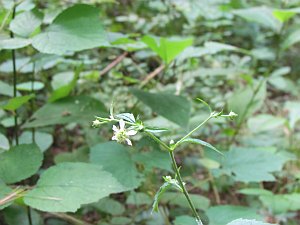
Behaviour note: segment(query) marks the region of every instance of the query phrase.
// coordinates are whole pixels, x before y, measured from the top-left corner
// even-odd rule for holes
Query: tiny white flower
[[[112,128],[114,132],[114,137],[113,135],[112,140],[116,140],[118,143],[122,143],[126,142],[128,145],[132,146],[132,143],[130,139],[129,140],[129,136],[132,136],[136,134],[138,132],[134,130],[127,130],[125,127],[125,123],[123,119],[119,120],[119,128],[116,126],[114,124]]]
[[[239,115],[237,114],[232,111],[231,110],[228,116],[231,117],[235,117]]]

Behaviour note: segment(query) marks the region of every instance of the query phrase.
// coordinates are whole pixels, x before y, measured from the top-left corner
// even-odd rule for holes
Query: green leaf
[[[277,129],[281,127],[285,124],[286,120],[284,118],[278,117],[273,116],[269,114],[261,114],[254,117],[249,118],[247,122],[248,126],[252,133],[256,133],[265,132],[267,131],[271,132],[275,129]]]
[[[158,168],[169,171],[171,172],[172,170],[171,163],[169,159],[169,155],[164,152],[156,150],[152,150],[154,151],[146,152],[138,152],[133,155],[133,160],[138,163],[142,163],[145,167],[146,172],[147,171],[151,171],[154,168]]]
[[[137,206],[144,205],[148,205],[152,203],[152,200],[149,195],[146,194],[142,192],[131,192],[127,199],[126,200],[126,204],[136,205]]]
[[[43,132],[35,131],[34,134],[34,140],[37,145],[42,152],[46,151],[52,144],[53,142],[53,138],[51,134]],[[32,132],[28,131],[24,131],[19,138],[19,143],[22,144],[29,144],[33,143],[32,138]]]
[[[288,111],[289,117],[289,126],[293,129],[294,129],[297,123],[300,119],[300,103],[295,101],[296,102],[290,101],[289,101],[285,103],[284,109]]]
[[[18,38],[11,38],[9,39],[0,39],[0,50],[5,49],[9,50],[12,49],[17,49],[22,48],[28,46],[31,42],[31,40],[30,39]]]
[[[23,37],[28,37],[42,24],[43,14],[37,10],[36,9],[31,11],[26,11],[22,13],[17,15],[10,23],[10,30],[16,34]]]
[[[30,120],[25,123],[24,127],[27,128],[46,126],[57,124],[65,124],[73,122],[88,125],[92,119],[93,121],[95,114],[100,116],[106,114],[106,110],[103,104],[97,100],[92,98],[88,96],[77,96],[75,97],[69,97],[59,100],[55,102],[46,104],[34,113]]]
[[[208,224],[213,225],[223,225],[232,221],[233,220],[241,218],[248,219],[261,219],[261,215],[260,217],[256,212],[256,209],[242,206],[225,205],[221,205],[219,206],[215,206],[208,209],[206,213],[209,218],[210,223]]]
[[[273,15],[273,16],[281,22],[283,23],[287,21],[291,18],[295,16],[296,14],[297,13],[293,11],[288,9],[289,10],[283,9],[276,9],[272,11]]]
[[[154,199],[154,201],[152,205],[152,211],[158,212],[159,208],[158,207],[160,201],[163,195],[166,191],[172,187],[172,186],[169,182],[165,182],[159,189],[156,193]]]
[[[74,212],[83,204],[87,204],[98,201],[98,200],[107,196],[110,194],[124,191],[126,188],[122,185],[109,173],[103,170],[100,166],[84,163],[62,163],[47,169],[41,176],[35,188],[27,193],[24,198],[24,202],[31,207],[35,208],[42,211],[55,212]]]
[[[187,138],[183,140],[179,143],[179,144],[187,142],[189,143],[198,144],[209,148],[213,150],[222,155],[224,154],[221,152],[213,146],[210,144],[202,140],[193,138]]]
[[[50,26],[45,31],[38,35],[33,38],[32,44],[35,48],[41,52],[45,53],[54,54],[64,54],[69,51],[79,51],[93,48],[103,46],[108,44],[106,34],[101,22],[98,16],[98,10],[91,6],[82,4],[78,4],[68,8],[58,15]]]
[[[214,54],[225,51],[229,51],[238,52],[246,54],[250,54],[250,52],[244,49],[236,47],[236,46],[231,45],[217,42],[209,41],[204,43],[204,49],[208,52],[205,54]]]
[[[270,211],[275,214],[281,214],[286,213],[289,211],[299,211],[300,209],[300,194],[298,193],[291,193],[293,194],[271,195],[263,195],[259,197],[263,204],[264,205],[269,208]]]
[[[194,218],[190,216],[177,216],[176,218],[175,216],[174,225],[198,225],[195,219],[196,218]]]
[[[80,71],[77,69],[73,78],[70,82],[65,85],[60,86],[60,87],[53,91],[53,92],[49,98],[48,100],[49,102],[53,102],[57,100],[65,97],[69,95],[72,90],[73,90],[76,85],[77,80],[79,76]]]
[[[122,145],[115,142],[107,142],[105,143],[98,144],[91,148],[90,157],[90,161],[95,164],[101,165],[104,170],[110,172],[127,190],[131,190],[138,187],[140,185],[141,181],[140,175],[130,154],[127,148]]]
[[[8,84],[1,81],[0,82],[0,94],[3,95],[13,97],[14,95],[14,93],[13,86],[11,86]],[[16,94],[19,95],[19,93]]]
[[[269,195],[273,195],[272,192],[264,189],[256,188],[244,188],[246,189],[242,189],[238,191],[240,193],[246,195],[256,195],[254,196],[258,195],[256,196]]]
[[[235,220],[227,224],[228,225],[271,225],[273,224],[267,223],[266,223],[254,220],[242,219],[239,219]]]
[[[276,179],[272,174],[274,172],[280,171],[287,159],[279,153],[275,153],[264,149],[254,148],[238,148],[236,147],[227,152],[224,155],[224,160],[221,164],[224,172],[232,177],[235,181],[250,182],[273,181]]]
[[[232,11],[235,15],[239,16],[250,22],[253,22],[258,24],[266,28],[269,28],[276,32],[279,32],[281,28],[282,24],[280,21],[279,21],[273,16],[272,9],[263,6],[259,7],[257,7],[242,9],[240,9]]]
[[[102,199],[98,202],[93,204],[92,206],[96,208],[98,210],[114,216],[123,214],[125,211],[125,207],[119,202],[113,199],[107,197]]]
[[[30,91],[34,90],[35,91],[42,90],[44,87],[44,83],[37,81],[33,81],[35,82],[27,82],[19,83],[17,86],[17,90],[24,91]]]
[[[42,163],[43,156],[40,150],[37,145],[33,144],[24,144],[12,147],[11,149],[1,154],[0,155],[0,162],[1,160],[0,169],[0,177],[4,182],[9,184],[18,182],[27,178],[35,174],[38,170]]]
[[[177,57],[176,56],[180,54],[183,50],[189,46],[191,46],[193,42],[193,38],[184,38],[186,39],[180,38],[168,38],[156,37],[147,35],[142,38],[142,41],[148,45],[148,47],[152,49],[156,54],[160,56],[165,63],[168,64],[173,60]]]
[[[0,105],[1,108],[7,110],[14,111],[19,108],[24,104],[26,103],[36,95],[33,94],[29,94],[31,95],[26,95],[18,97],[16,97],[9,99],[9,101],[3,105]]]
[[[296,30],[295,30],[288,34],[283,41],[281,45],[281,47],[284,51],[285,50],[289,48],[300,41],[300,30],[298,29]]]
[[[185,98],[181,96],[178,96],[166,93],[150,93],[144,92],[140,90],[134,89],[132,89],[132,93],[140,100],[147,105],[154,111],[161,115],[167,119],[179,125],[184,127],[187,126],[189,119],[191,107],[191,103]]]
[[[89,162],[89,148],[87,147],[80,147],[80,148],[75,150],[71,152],[64,152],[59,154],[55,156],[54,161],[56,164],[64,162]]]

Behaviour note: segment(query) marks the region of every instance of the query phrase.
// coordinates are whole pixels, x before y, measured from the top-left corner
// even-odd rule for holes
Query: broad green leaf
[[[7,110],[14,111],[19,108],[24,104],[28,102],[30,99],[34,98],[35,95],[33,94],[29,94],[31,95],[26,95],[18,97],[16,97],[9,99],[7,103],[5,103],[2,105],[0,105],[0,108]]]
[[[132,221],[132,219],[127,217],[113,217],[110,222],[112,225],[126,225],[131,223]]]
[[[292,193],[292,194],[272,195],[263,195],[259,197],[259,198],[266,207],[268,207],[271,212],[275,214],[279,214],[286,213],[289,211],[299,211],[300,209],[300,194],[298,193]]]
[[[222,155],[224,154],[222,153],[212,145],[202,140],[193,138],[187,138],[183,140],[179,143],[181,144],[182,143],[189,143],[198,144],[204,146],[213,150]]]
[[[264,149],[254,148],[241,148],[234,147],[230,151],[225,153],[223,162],[221,164],[225,173],[230,176],[236,181],[249,182],[274,181],[275,177],[271,174],[274,172],[277,172],[281,170],[283,166],[287,159],[279,153],[269,151]]]
[[[10,148],[9,145],[10,147],[9,143],[8,138],[7,140],[6,136],[1,133],[0,134],[0,152],[1,154],[1,150],[7,150]]]
[[[242,219],[238,219],[236,220],[235,220],[227,224],[228,225],[273,225],[269,223],[265,223],[260,221],[254,220]]]
[[[5,49],[9,50],[12,49],[17,49],[22,48],[28,46],[31,42],[31,40],[30,39],[18,38],[11,38],[9,39],[0,39],[0,50]]]
[[[103,104],[99,101],[93,98],[86,96],[77,96],[75,97],[68,97],[55,102],[46,104],[34,113],[30,120],[25,123],[24,127],[29,128],[35,127],[46,126],[57,124],[65,124],[69,123],[74,122],[81,124],[87,124],[93,120],[95,115],[103,115],[106,110]]]
[[[107,197],[102,199],[98,202],[93,204],[92,206],[96,208],[98,210],[114,216],[123,214],[125,211],[125,207],[119,202],[111,198],[110,198]]]
[[[22,91],[30,91],[34,90],[35,91],[42,90],[44,87],[44,83],[37,81],[33,81],[35,82],[27,82],[19,83],[17,86],[17,90]]]
[[[132,93],[140,100],[147,105],[154,111],[161,115],[167,119],[183,127],[187,126],[189,119],[191,107],[191,103],[185,98],[181,96],[178,96],[166,93],[148,93],[140,90],[134,89],[132,89]]]
[[[32,44],[35,48],[41,52],[51,54],[64,54],[70,51],[79,51],[93,48],[103,46],[108,44],[106,34],[98,15],[98,10],[92,6],[81,4],[77,4],[65,10],[57,16],[51,25],[45,31],[38,35],[33,38]]]
[[[100,166],[84,163],[62,163],[47,169],[41,176],[35,188],[27,193],[24,198],[24,202],[31,207],[35,208],[42,211],[55,212],[74,212],[83,204],[88,204],[96,201],[109,195],[109,194],[121,192],[127,189],[122,185],[109,173],[103,170]]]
[[[179,192],[178,193],[172,192],[167,192],[162,196],[161,201],[161,202],[171,204],[169,205],[174,205],[182,207],[189,209],[190,207],[188,203],[188,202],[183,194]],[[204,210],[205,212],[208,208],[210,204],[210,200],[207,198],[201,195],[197,194],[189,194],[191,199],[194,204],[195,208],[199,210]]]
[[[135,191],[131,192],[127,199],[126,200],[126,204],[137,205],[135,206],[146,205],[150,205],[152,202],[152,200],[150,196],[142,192],[133,192]]]
[[[156,150],[152,150],[154,151],[144,152],[138,152],[133,155],[133,160],[138,163],[142,163],[144,166],[146,171],[150,171],[154,168],[158,168],[169,171],[172,171],[171,163],[169,159],[169,155],[165,152],[160,151]]]
[[[22,13],[17,15],[10,23],[10,30],[16,34],[22,37],[28,37],[41,25],[43,17],[43,14],[37,10],[33,10],[31,11],[26,11]]]
[[[127,148],[122,145],[115,142],[108,142],[104,143],[98,144],[91,148],[90,157],[90,161],[95,164],[101,165],[104,170],[110,172],[127,190],[131,190],[138,187],[140,185],[141,181],[140,175],[136,167],[128,148]]]
[[[216,169],[220,167],[220,163],[214,160],[207,158],[203,158],[199,159],[200,164],[206,168],[209,169]]]
[[[1,160],[0,169],[0,177],[4,182],[9,184],[18,182],[27,178],[35,174],[38,170],[42,163],[43,156],[40,150],[37,145],[33,144],[24,144],[12,147],[10,150],[6,151],[0,155],[0,162]]]
[[[272,130],[277,129],[284,125],[285,121],[286,121],[284,118],[278,117],[273,116],[269,114],[261,114],[254,117],[249,118],[247,122],[248,126],[252,133],[257,133],[269,131],[272,132]]]
[[[198,225],[195,219],[196,218],[194,218],[190,216],[177,216],[174,221],[174,225]]]
[[[1,81],[0,82],[0,95],[3,95],[13,97],[13,86],[11,86],[8,84]]]
[[[296,30],[295,30],[288,34],[282,42],[281,44],[281,48],[284,50],[285,50],[289,48],[300,41],[300,30],[298,29]]]
[[[147,35],[142,38],[142,41],[148,45],[148,47],[152,49],[156,54],[160,56],[165,63],[168,64],[173,60],[186,48],[192,45],[194,39],[190,38],[184,38],[186,39],[180,38],[168,38],[156,37]]]
[[[257,23],[266,28],[269,28],[278,33],[282,25],[283,24],[279,21],[273,16],[272,9],[268,8],[264,6],[260,6],[262,7],[257,7],[242,9],[240,9],[232,11],[233,13],[234,14],[241,17],[250,22],[252,22]]]
[[[241,218],[248,219],[261,219],[261,215],[260,217],[256,212],[256,209],[242,206],[226,205],[222,205],[218,206],[215,206],[208,209],[206,213],[209,218],[210,223],[208,224],[211,225],[223,225],[232,221],[233,220]]]
[[[37,131],[35,131],[34,134],[34,141],[42,152],[46,151],[52,144],[53,142],[53,138],[51,134],[43,132]],[[29,144],[33,143],[33,141],[32,132],[28,131],[26,131],[22,133],[19,138],[19,143],[22,144]]]
[[[207,41],[209,42],[205,42],[204,47],[207,51],[207,53],[211,54],[215,54],[219,52],[228,51],[238,52],[246,54],[250,54],[250,52],[244,49],[240,48],[237,47],[232,45],[220,43],[219,42]]]
[[[7,225],[31,225],[29,222],[28,217],[28,209],[24,206],[13,205],[3,211],[3,214]],[[43,219],[40,214],[35,211],[36,210],[31,209],[31,215],[32,225],[40,225],[43,224]]]

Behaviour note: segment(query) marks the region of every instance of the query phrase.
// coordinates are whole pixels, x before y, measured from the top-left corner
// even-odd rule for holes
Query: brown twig
[[[146,85],[149,81],[159,74],[165,67],[164,63],[163,65],[162,63],[160,66],[156,68],[153,72],[149,73],[143,81],[141,82],[140,87],[141,88]]]
[[[100,77],[104,75],[108,72],[114,67],[120,63],[128,54],[128,52],[125,52],[119,56],[113,61],[109,64],[101,71],[100,71],[99,75]]]

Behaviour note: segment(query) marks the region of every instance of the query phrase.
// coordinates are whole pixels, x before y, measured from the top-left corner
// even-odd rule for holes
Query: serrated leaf
[[[32,43],[33,47],[34,47],[41,52],[51,54],[64,54],[69,51],[79,51],[93,48],[103,46],[108,44],[107,36],[100,20],[98,16],[98,10],[92,6],[83,4],[77,4],[65,10],[57,16],[53,22],[46,30],[46,31],[34,37]]]
[[[161,115],[167,119],[179,125],[184,127],[188,124],[191,107],[191,103],[185,98],[183,97],[165,93],[149,93],[136,89],[132,89],[132,93],[140,100],[147,105],[154,111]]]
[[[102,143],[96,145],[91,148],[90,157],[90,161],[95,164],[101,165],[103,169],[109,172],[125,187],[129,190],[136,188],[140,185],[141,180],[140,175],[136,167],[131,155],[128,151],[128,149],[122,145],[115,142],[108,142]]]
[[[203,146],[207,147],[213,150],[222,155],[224,154],[221,152],[212,145],[202,140],[193,138],[187,138],[183,140],[179,143],[181,144],[182,143],[186,143],[186,142],[188,143],[199,144]]]
[[[170,188],[171,188],[172,185],[170,183],[166,182],[159,188],[159,189],[156,193],[154,199],[154,201],[152,205],[152,211],[158,212],[158,206],[161,198],[166,191]]]
[[[35,188],[27,193],[24,198],[24,202],[28,205],[41,211],[56,212],[74,212],[83,204],[87,204],[98,201],[100,199],[109,195],[109,194],[121,192],[127,189],[121,184],[108,172],[103,170],[100,166],[84,163],[62,163],[47,169],[41,176]]]
[[[73,122],[87,124],[93,119],[95,115],[106,115],[106,111],[105,107],[102,103],[95,99],[88,96],[77,96],[75,97],[70,97],[64,98],[52,103],[48,103],[43,106],[35,112],[32,116],[24,125],[25,128],[39,127],[43,126],[47,126],[57,124],[65,124]]]
[[[0,162],[1,160],[0,169],[0,177],[4,182],[9,184],[18,182],[27,178],[35,174],[38,170],[42,163],[43,156],[39,148],[34,144],[24,144],[15,146],[1,154],[0,155]]]

